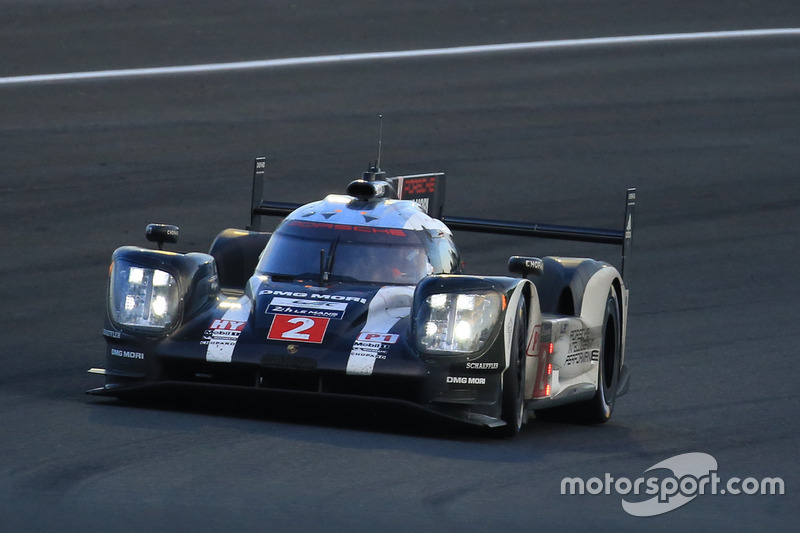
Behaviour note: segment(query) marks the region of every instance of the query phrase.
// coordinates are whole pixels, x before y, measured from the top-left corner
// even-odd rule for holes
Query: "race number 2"
[[[268,334],[267,339],[299,342],[318,343],[322,342],[329,322],[329,318],[309,317],[303,317],[288,315],[276,314],[274,318]]]

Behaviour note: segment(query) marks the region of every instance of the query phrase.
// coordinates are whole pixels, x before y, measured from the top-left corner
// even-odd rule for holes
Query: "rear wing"
[[[621,246],[621,274],[625,279],[625,264],[630,255],[632,244],[633,221],[636,201],[636,188],[628,188],[626,194],[625,214],[621,230],[518,222],[496,220],[454,216],[445,216],[441,218],[450,229],[486,233],[544,238],[549,239],[565,240],[617,245]]]
[[[450,229],[483,233],[532,237],[617,245],[621,247],[621,275],[625,278],[625,264],[631,253],[634,211],[636,202],[636,188],[629,188],[626,193],[625,214],[621,230],[518,222],[444,215],[445,176],[442,172],[385,178],[396,190],[399,199],[408,199],[419,203],[428,214],[443,221]],[[251,219],[248,229],[259,231],[261,226],[260,221],[262,216],[285,217],[303,204],[268,201],[263,198],[266,157],[258,157],[255,161],[251,207]]]

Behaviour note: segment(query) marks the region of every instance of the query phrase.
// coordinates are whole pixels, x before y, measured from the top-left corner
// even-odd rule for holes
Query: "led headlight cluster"
[[[112,267],[109,306],[112,320],[122,326],[162,330],[167,330],[177,323],[180,310],[180,296],[177,281],[173,275],[163,270],[135,265],[122,260],[117,260]]]
[[[428,296],[424,302],[417,317],[417,336],[420,347],[424,352],[445,352],[472,353],[481,350],[491,334],[500,316],[501,310],[501,296],[495,292],[478,292],[474,293],[441,293]]]

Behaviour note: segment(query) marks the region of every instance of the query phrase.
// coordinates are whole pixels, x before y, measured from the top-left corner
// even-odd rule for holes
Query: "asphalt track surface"
[[[800,474],[796,454],[800,423],[798,307],[800,250],[800,36],[792,35],[611,45],[197,74],[0,85],[0,320],[0,530],[7,531],[223,531],[466,531],[507,530],[796,531]],[[274,200],[305,201],[342,188],[376,156],[378,114],[384,114],[382,163],[391,174],[435,170],[448,173],[448,214],[618,228],[626,186],[640,189],[634,241],[628,355],[634,381],[608,424],[596,428],[532,420],[516,440],[495,440],[402,412],[263,402],[169,402],[165,405],[135,406],[83,395],[100,380],[85,370],[103,364],[102,320],[108,260],[115,246],[142,243],[145,224],[160,220],[182,226],[181,248],[205,250],[220,229],[247,225],[252,158],[268,153]],[[800,8],[795,1],[525,2],[283,2],[253,7],[249,1],[0,1],[0,77],[154,67],[567,39],[800,27]],[[715,457],[720,479],[782,477],[785,495],[700,495],[678,509],[650,518],[632,517],[621,508],[621,494],[561,495],[563,477],[637,479],[658,462],[692,451]],[[502,273],[508,255],[590,255],[617,261],[617,249],[594,245],[459,234],[470,273]]]

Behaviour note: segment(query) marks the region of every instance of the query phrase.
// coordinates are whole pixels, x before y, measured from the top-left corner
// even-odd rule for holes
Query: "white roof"
[[[307,204],[297,209],[287,216],[285,220],[304,220],[364,226],[399,228],[413,230],[426,230],[435,229],[450,234],[451,232],[442,221],[431,217],[416,203],[410,200],[404,200],[377,198],[366,201],[345,195],[330,194],[323,200]]]

